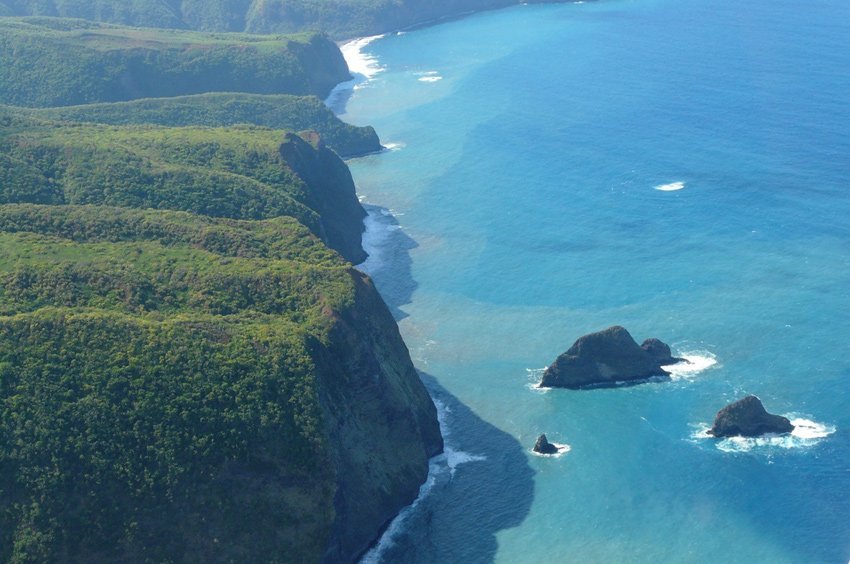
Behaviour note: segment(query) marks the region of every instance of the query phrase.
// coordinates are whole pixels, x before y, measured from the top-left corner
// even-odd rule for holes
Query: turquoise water
[[[393,150],[350,162],[362,198],[375,206],[369,221],[372,258],[365,265],[394,309],[411,354],[444,411],[449,457],[435,461],[433,477],[419,503],[396,524],[369,560],[425,562],[847,562],[850,557],[850,151],[850,3],[843,0],[786,1],[611,0],[597,3],[516,7],[376,40],[362,49],[384,69],[352,93],[342,118],[357,124],[373,124]],[[532,387],[544,367],[583,334],[615,324],[625,325],[638,340],[657,336],[704,367],[666,382],[619,389],[539,392]],[[720,406],[749,392],[760,396],[767,408],[810,426],[794,437],[757,442],[716,441],[699,436]],[[541,431],[571,449],[558,458],[535,457],[528,451]]]

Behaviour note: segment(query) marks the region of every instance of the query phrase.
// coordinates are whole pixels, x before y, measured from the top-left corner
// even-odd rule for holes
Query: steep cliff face
[[[0,206],[0,381],[0,561],[346,562],[357,559],[401,508],[412,501],[428,474],[428,459],[443,449],[435,407],[416,373],[393,318],[370,281],[293,220],[246,221],[206,218],[186,213],[83,206]]]
[[[361,246],[361,237],[364,230],[363,221],[367,214],[357,199],[354,183],[349,170],[345,164],[334,152],[327,148],[317,134],[310,132],[301,136],[291,133],[286,134],[284,141],[280,148],[281,155],[290,167],[310,188],[307,204],[320,215],[326,241],[333,248],[354,264],[362,262],[367,256]]]
[[[441,452],[443,447],[434,404],[417,374],[393,318],[368,277],[352,270],[356,298],[353,307],[337,316],[330,337],[330,344],[317,361],[322,378],[320,398],[337,472],[337,488],[334,500],[335,520],[327,550],[322,560],[328,562],[345,562],[354,560],[365,551],[397,513],[416,498],[420,486],[427,478],[429,458]]]
[[[171,30],[130,28],[82,21],[36,17],[0,20],[0,103],[30,107],[50,107],[218,92],[245,92],[257,94],[282,94],[326,96],[336,84],[351,79],[347,65],[337,46],[324,35],[314,34],[281,35],[215,34]]]

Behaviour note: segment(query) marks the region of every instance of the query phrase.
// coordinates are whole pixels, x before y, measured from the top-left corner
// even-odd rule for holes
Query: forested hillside
[[[31,110],[30,115],[56,120],[103,123],[116,125],[149,124],[168,126],[199,126],[218,127],[249,123],[266,127],[294,131],[315,130],[329,147],[344,157],[360,155],[381,150],[381,145],[374,128],[353,126],[342,121],[320,100],[313,96],[273,95],[261,95],[242,93],[210,93],[201,95],[136,100],[127,102],[109,103]]]
[[[375,130],[344,125],[316,98],[350,75],[337,47],[321,34],[267,37],[142,29],[49,18],[0,18],[0,101],[0,127],[0,562],[334,562],[355,560],[418,491],[428,474],[428,459],[443,449],[435,407],[417,374],[392,316],[368,278],[350,266],[366,258],[361,243],[364,213],[347,166],[325,142],[344,155],[380,149]],[[0,3],[0,14],[30,9],[86,12],[85,16],[150,24],[169,17],[176,5],[149,12],[152,2]],[[216,10],[197,3],[198,15],[215,18]]]
[[[193,561],[314,561],[346,540],[331,538],[330,527],[336,518],[363,519],[363,515],[340,515],[333,510],[333,496],[350,495],[338,489],[338,472],[401,475],[416,471],[439,446],[438,434],[428,423],[430,402],[422,389],[411,397],[409,375],[399,371],[394,354],[406,354],[396,332],[385,333],[386,346],[402,346],[393,354],[372,350],[383,377],[381,410],[349,403],[347,386],[368,375],[339,368],[357,360],[341,341],[345,320],[366,312],[373,317],[361,330],[386,320],[387,310],[357,296],[372,289],[350,266],[290,219],[250,222],[205,218],[189,214],[94,207],[0,205],[0,546],[2,561],[178,560]],[[369,432],[357,445],[339,443],[340,428],[328,421],[346,414]],[[349,448],[366,449],[376,458],[372,469],[348,468]],[[403,490],[383,494],[384,500],[415,495]]]
[[[46,0],[35,2],[24,0],[0,0],[0,14],[17,15],[42,15],[72,17],[142,26],[180,28],[213,31],[245,31],[255,33],[271,33],[316,30],[326,32],[338,39],[342,39],[387,32],[446,17],[456,16],[472,11],[490,9],[520,4],[518,0],[151,0],[129,2],[122,0]]]
[[[247,126],[230,128],[169,128],[150,126],[108,126],[88,124],[59,124],[21,117],[0,110],[0,203],[91,204],[190,211],[206,215],[239,219],[262,219],[281,216],[294,217],[354,263],[366,258],[359,245],[364,212],[356,197],[353,182],[343,162],[316,139],[312,145],[300,137],[277,130]]]
[[[434,407],[412,366],[391,315],[368,280],[322,242],[321,236],[358,260],[362,213],[343,163],[316,140],[261,128],[204,129],[56,124],[6,115],[2,120],[0,201],[41,203],[0,205],[0,561],[308,561],[349,559],[359,554],[397,511],[413,499],[427,472],[427,460],[442,448]]]
[[[262,36],[246,34],[204,34],[195,32],[123,27],[77,20],[49,18],[1,18],[0,23],[0,103],[33,107],[58,106],[216,92],[246,92],[262,94],[290,94],[326,96],[335,84],[349,79],[348,67],[336,46],[324,36],[316,34]]]

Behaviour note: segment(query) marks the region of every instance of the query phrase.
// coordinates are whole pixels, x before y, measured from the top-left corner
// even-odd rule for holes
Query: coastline
[[[404,33],[448,22],[459,20],[474,14],[499,10],[519,6],[525,6],[531,4],[555,4],[580,3],[584,0],[503,0],[486,7],[474,8],[425,19],[406,25],[388,28],[384,30],[376,29],[370,31],[370,35],[357,35],[336,40],[338,47],[367,37],[382,36],[397,33]]]
[[[819,423],[822,419],[816,419],[812,416],[808,416],[804,419],[800,419],[801,423],[805,423],[807,431],[810,436],[800,437],[795,436],[791,439],[772,439],[760,441],[732,441],[721,443],[716,441],[710,442],[699,442],[704,437],[685,435],[677,438],[691,448],[697,445],[704,455],[706,450],[711,452],[705,456],[720,454],[726,457],[727,466],[731,464],[759,464],[766,460],[768,464],[775,464],[774,457],[781,456],[793,449],[798,451],[800,447],[818,445],[824,437],[835,433],[836,424]],[[436,478],[434,467],[435,460],[431,460],[427,481],[421,486],[419,494],[412,504],[402,509],[394,520],[390,522],[379,538],[375,542],[372,549],[363,558],[363,562],[376,562],[389,559],[391,552],[382,557],[392,544],[394,538],[399,534],[413,534],[417,524],[415,513],[420,514],[427,511],[428,504],[433,503],[433,498],[441,496],[434,489]],[[699,364],[690,366],[675,373],[671,379],[689,382],[696,379],[697,373],[710,368],[722,368],[714,354],[701,350],[702,355],[698,355]],[[688,189],[684,192],[690,196],[691,192],[691,185],[688,177],[688,182],[683,181],[671,182],[654,186],[650,184],[647,189],[659,190],[663,192],[680,190],[687,185]],[[571,437],[570,443],[575,438],[576,449],[574,455],[565,457],[557,468],[562,468],[566,465],[574,464],[586,455],[579,438]],[[352,50],[356,55],[360,55],[369,50],[370,41],[357,50]],[[379,231],[371,231],[368,227],[364,236],[364,247],[367,241],[367,237],[380,235]],[[375,52],[387,52],[391,50],[372,46]],[[373,85],[376,91],[386,81],[379,79],[379,85]],[[443,427],[443,423],[441,419],[441,431],[445,436],[448,432]],[[669,431],[659,424],[660,433]],[[352,106],[352,112],[356,112],[355,107],[360,105],[355,102]],[[733,460],[728,455],[734,453],[738,455]],[[389,248],[390,243],[384,241],[384,248]],[[644,420],[650,426],[657,422]],[[376,66],[380,67],[380,61],[376,61],[372,58]],[[537,462],[545,461],[547,457],[541,457]],[[679,176],[671,176],[671,179],[684,178]],[[697,418],[693,418],[689,421],[702,421]],[[389,130],[386,121],[383,128]],[[748,456],[740,456],[744,453],[752,453]],[[551,466],[554,462],[542,462]],[[371,275],[373,271],[367,269],[367,272]],[[713,390],[721,384],[709,388]],[[402,205],[398,208],[407,210]],[[722,376],[726,372],[718,372]],[[698,187],[696,180],[693,185]],[[729,363],[729,358],[723,359]],[[442,375],[444,372],[434,372]],[[383,257],[377,255],[378,260]],[[714,453],[715,449],[721,453]],[[386,82],[390,81],[388,75]],[[397,69],[393,68],[393,74]],[[387,199],[384,201],[395,201]],[[378,36],[374,40],[383,36]],[[381,73],[382,68],[377,73]],[[404,221],[404,217],[399,218]]]
[[[378,564],[404,534],[408,522],[417,519],[417,510],[431,495],[434,491],[452,480],[456,467],[461,464],[486,460],[485,456],[469,453],[450,440],[452,432],[448,421],[453,411],[446,402],[455,401],[432,377],[427,377],[426,389],[437,408],[439,428],[444,442],[443,452],[430,458],[428,473],[415,499],[384,525],[365,551],[358,556],[356,561],[365,564]],[[399,308],[410,301],[417,285],[410,272],[409,251],[419,245],[406,234],[391,210],[374,203],[361,202],[368,213],[363,222],[362,246],[367,253],[367,259],[354,266],[372,278],[379,272],[386,270],[403,273],[394,278],[394,287],[391,292],[378,290],[397,322],[408,315]],[[373,42],[389,35],[385,33],[350,40],[339,45],[353,78],[337,85],[323,102],[340,118],[346,114],[346,104],[355,91],[385,70],[376,57],[366,54],[363,50]],[[387,146],[373,154],[393,150]],[[389,299],[387,295],[404,296],[399,299]],[[438,24],[449,18],[431,21]],[[421,23],[416,28],[425,27],[428,23]]]
[[[415,510],[432,492],[439,477],[449,468],[454,474],[454,466],[449,462],[451,453],[455,452],[448,443],[450,432],[446,421],[448,413],[445,404],[437,399],[431,387],[425,386],[437,409],[439,427],[444,443],[443,452],[431,458],[426,479],[420,486],[417,496],[409,505],[402,507],[394,517],[386,522],[364,552],[357,556],[356,562],[367,564],[379,564],[385,552],[395,544],[395,539],[402,531],[408,519]],[[398,261],[400,253],[403,257],[417,244],[405,234],[397,220],[388,209],[372,203],[362,202],[367,212],[363,222],[362,246],[367,254],[366,260],[354,266],[372,278],[376,272],[389,267],[386,262]],[[352,75],[351,80],[338,84],[333,88],[324,102],[340,119],[345,115],[347,102],[356,90],[384,70],[376,58],[364,53],[364,49],[373,42],[386,36],[386,33],[353,39],[338,44]],[[379,290],[381,296],[387,304],[397,324],[405,315],[399,308],[402,304],[389,299]],[[411,296],[415,285],[407,263],[406,273]],[[382,149],[372,155],[390,150],[382,145]],[[367,155],[359,155],[351,158],[357,158]],[[476,459],[470,455],[469,460]]]

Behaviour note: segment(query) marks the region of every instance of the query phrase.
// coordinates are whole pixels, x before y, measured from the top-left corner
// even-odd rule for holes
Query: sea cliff
[[[364,552],[401,508],[410,503],[427,477],[429,458],[443,450],[435,407],[416,372],[390,312],[368,277],[350,266],[365,256],[361,243],[363,215],[346,165],[315,136],[243,127],[212,129],[67,126],[7,115],[2,121],[0,175],[7,180],[0,191],[0,321],[0,560],[197,561],[353,561]]]
[[[288,33],[297,31],[321,29],[337,39],[341,39],[378,34],[466,14],[470,12],[495,9],[526,3],[544,3],[552,0],[534,0],[530,2],[521,2],[517,0],[438,0],[431,2],[408,0],[374,2],[369,0],[343,0],[331,3],[318,3],[307,0],[215,0],[211,1],[185,0],[179,3],[157,2],[134,3],[131,7],[117,0],[95,0],[90,3],[72,3],[48,0],[36,4],[10,0],[0,0],[0,15],[30,16],[41,15],[81,18],[137,26],[218,31],[261,33]]]

